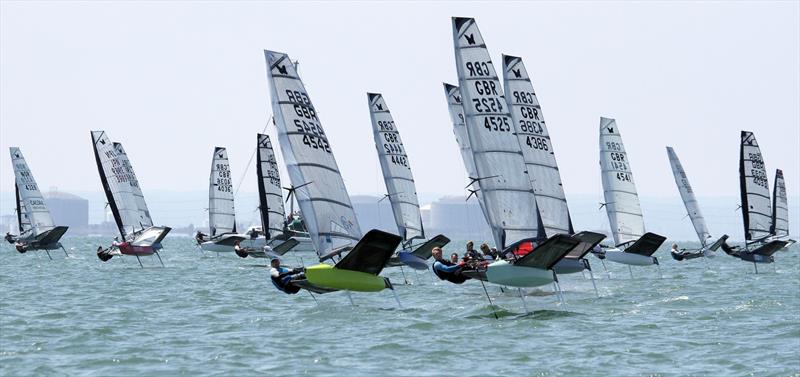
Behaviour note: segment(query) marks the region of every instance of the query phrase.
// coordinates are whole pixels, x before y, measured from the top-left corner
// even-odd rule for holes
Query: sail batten
[[[505,96],[527,169],[536,200],[541,219],[548,237],[557,234],[573,234],[568,207],[550,136],[542,112],[540,104],[527,71],[521,57],[503,55],[502,59],[503,63],[503,82]]]
[[[234,197],[234,193],[232,185],[232,178],[229,161],[226,148],[222,147],[215,147],[212,157],[211,167],[209,181],[209,225],[210,235],[213,237],[224,234],[236,232]]]
[[[403,235],[406,241],[425,238],[415,185],[408,157],[398,129],[383,96],[377,93],[368,93],[367,96],[373,133],[376,149],[389,199],[399,234]]]
[[[262,229],[267,240],[283,234],[283,228],[285,212],[281,184],[278,165],[271,141],[268,135],[262,134],[257,134],[257,155],[258,161],[257,170],[257,174],[259,194],[259,207],[261,215]]]
[[[325,256],[336,248],[353,244],[352,240],[359,240],[362,236],[349,196],[331,148],[316,111],[294,65],[287,55],[279,52],[265,51],[272,108],[281,149],[294,190],[295,197],[302,212],[304,221],[318,256]]]
[[[772,221],[772,209],[769,186],[764,161],[758,144],[753,133],[748,131],[741,131],[740,160],[740,185],[741,203],[745,236],[748,241],[761,239],[771,235]]]
[[[140,230],[154,225],[137,177],[128,156],[120,142],[114,142],[113,144],[117,153],[117,157],[121,163],[129,179],[128,183],[131,189],[138,214],[138,218],[136,222]]]
[[[107,135],[104,131],[92,131],[91,133],[97,167],[106,197],[123,241],[130,241],[134,234],[147,227],[143,226],[146,220],[141,217],[142,213],[139,209],[131,182],[137,179],[131,175],[130,164],[126,156],[124,160],[120,156],[121,146],[111,142]]]
[[[709,231],[703,216],[698,205],[694,192],[682,165],[677,155],[672,147],[666,147],[669,160],[672,170],[675,182],[685,206],[688,215],[692,223],[700,242],[703,247],[707,246],[708,239],[712,237]]]
[[[9,147],[15,178],[16,203],[18,223],[21,238],[34,237],[45,232],[53,229],[55,224],[47,207],[43,196],[31,172],[23,155],[18,147]]]
[[[639,239],[645,232],[643,216],[628,157],[617,125],[614,119],[601,117],[600,123],[599,142],[601,174],[606,210],[615,244],[619,245]]]

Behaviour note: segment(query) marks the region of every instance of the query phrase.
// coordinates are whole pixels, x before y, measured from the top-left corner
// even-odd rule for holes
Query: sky
[[[457,83],[450,17],[475,17],[497,67],[502,53],[522,57],[533,81],[552,140],[567,195],[599,195],[598,132],[600,116],[617,118],[641,196],[678,198],[664,146],[673,145],[699,197],[738,197],[739,130],[755,131],[771,180],[776,168],[784,169],[790,199],[800,191],[800,2],[768,2],[407,2],[385,3],[357,2],[29,2],[1,1],[0,6],[0,150],[20,146],[41,188],[81,192],[101,190],[88,131],[101,129],[123,143],[145,192],[195,192],[207,189],[213,146],[227,146],[235,185],[244,193],[257,192],[254,164],[247,165],[255,149],[255,134],[264,129],[271,114],[263,49],[285,52],[299,62],[300,75],[318,112],[350,194],[381,194],[385,191],[372,135],[366,92],[382,92],[400,130],[420,194],[462,195],[467,179],[453,133],[441,82]],[[0,194],[13,194],[13,175],[8,152],[0,152]]]

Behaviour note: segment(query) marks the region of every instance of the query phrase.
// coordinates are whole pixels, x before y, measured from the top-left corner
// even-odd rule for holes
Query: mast
[[[16,209],[18,223],[18,228],[21,235],[25,230],[23,223],[23,208],[19,193],[19,188],[17,183],[15,182]]]
[[[222,147],[215,147],[212,157],[211,169],[209,183],[209,224],[210,232],[212,237],[223,234],[232,233],[236,233],[234,201],[234,197],[230,167],[226,148]]]
[[[476,168],[478,184],[486,206],[487,222],[491,227],[495,243],[499,249],[521,239],[544,236],[544,230],[538,223],[536,202],[518,140],[514,134],[511,117],[507,109],[502,88],[483,39],[474,18],[453,18],[453,37],[457,69],[463,100],[467,132]]]
[[[620,131],[614,119],[601,117],[600,122],[599,142],[602,185],[604,190],[605,205],[611,229],[616,246],[639,239],[645,232],[643,217],[640,204],[627,154],[625,150]]]
[[[772,207],[770,199],[770,194],[765,166],[760,149],[753,133],[748,131],[741,131],[740,163],[740,183],[741,205],[746,241],[752,241],[759,240],[769,236],[772,225]]]
[[[711,236],[703,216],[700,210],[698,202],[681,163],[672,147],[667,146],[666,148],[676,185],[677,185],[679,192],[700,242],[703,247],[707,247],[707,241]]]
[[[257,173],[259,196],[259,208],[263,231],[266,239],[270,239],[283,234],[283,225],[285,220],[284,205],[282,194],[282,190],[277,161],[269,136],[264,134],[257,134],[257,157],[258,161],[257,168]]]
[[[391,204],[396,224],[399,232],[404,237],[404,242],[408,242],[414,239],[425,239],[416,188],[407,154],[396,125],[386,103],[381,94],[373,93],[367,94],[374,139],[387,191],[387,196]]]
[[[548,237],[558,234],[574,234],[566,198],[554,153],[554,150],[540,106],[529,75],[520,57],[503,55],[505,99],[509,107],[516,132],[537,202],[538,212]]]
[[[773,197],[774,197],[772,216],[772,223],[771,234],[778,236],[789,236],[789,231],[788,200],[786,192],[784,176],[781,169],[776,169]]]
[[[271,95],[271,102],[280,145],[297,201],[313,244],[319,256],[325,256],[336,248],[353,245],[362,235],[352,205],[329,142],[309,96],[297,73],[296,68],[287,54],[265,50],[268,79]]]

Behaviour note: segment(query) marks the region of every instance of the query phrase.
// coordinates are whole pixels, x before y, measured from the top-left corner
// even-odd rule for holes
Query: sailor
[[[296,281],[305,279],[304,270],[302,267],[298,268],[290,269],[280,266],[280,260],[277,256],[271,257],[271,263],[270,274],[271,280],[275,287],[281,291],[288,294],[294,294],[300,291],[300,287],[293,283]]]
[[[469,278],[461,274],[464,266],[463,262],[457,264],[443,259],[441,247],[434,247],[432,250],[432,255],[435,261],[432,269],[436,276],[442,280],[446,280],[456,284],[461,284]]]
[[[7,232],[4,238],[8,243],[13,244],[15,243],[16,239],[10,232]]]
[[[257,239],[258,235],[258,231],[254,228],[250,230],[249,235],[251,240],[253,240]]]
[[[240,240],[237,239],[234,243],[234,251],[236,255],[242,258],[247,258],[248,254],[247,250],[240,245]]]
[[[196,241],[198,245],[203,244],[201,243],[205,242],[205,238],[207,235],[198,230],[196,233],[195,238]]]
[[[488,244],[484,243],[480,246],[481,252],[482,250],[483,255],[482,255],[485,260],[497,260],[499,256],[495,248],[494,250],[489,248]]]
[[[671,252],[676,254],[680,254],[680,252],[676,243],[673,243],[671,250]]]
[[[480,261],[484,259],[482,255],[479,252],[474,249],[474,245],[473,241],[468,241],[466,245],[466,250],[464,256],[465,261],[473,260],[476,261]]]
[[[29,245],[19,240],[17,240],[15,244],[15,246],[16,250],[20,253],[25,253],[27,250]]]
[[[457,264],[459,261],[459,257],[458,253],[455,253],[455,252],[450,255],[450,262],[454,264]]]
[[[109,252],[109,250],[105,249],[104,250],[102,246],[98,246],[97,253],[98,258],[102,261],[105,262],[111,259],[113,257],[112,256]]]

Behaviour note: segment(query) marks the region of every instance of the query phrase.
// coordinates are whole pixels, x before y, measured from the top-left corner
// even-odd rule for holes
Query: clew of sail
[[[521,58],[503,55],[503,63],[505,98],[507,102],[534,192],[541,221],[548,237],[557,234],[574,234],[571,222],[567,202],[555,156],[554,151],[540,106],[529,76]]]
[[[632,241],[638,240],[645,232],[642,212],[631,169],[618,127],[614,119],[601,117],[599,137],[601,175],[604,192],[605,205],[616,246]]]
[[[751,241],[759,240],[769,236],[772,225],[772,208],[767,176],[764,161],[757,142],[753,133],[748,131],[741,131],[740,165],[739,167],[740,181],[741,206],[746,240]]]
[[[91,131],[95,157],[97,166],[108,204],[110,207],[121,236],[126,241],[132,241],[134,234],[143,227],[139,223],[140,215],[132,187],[130,183],[131,179],[123,163],[119,158],[117,150],[104,131]]]
[[[514,133],[501,85],[475,20],[471,18],[453,18],[453,36],[457,69],[463,101],[467,132],[476,168],[478,184],[486,207],[487,221],[491,228],[496,246],[500,248],[525,238],[544,236],[543,229],[539,226],[535,199],[517,137]]]
[[[282,190],[276,157],[269,136],[264,134],[258,134],[257,148],[257,156],[258,162],[257,169],[257,173],[259,197],[259,208],[261,216],[262,228],[267,239],[273,238],[283,234],[284,215],[284,204],[282,196]]]
[[[222,147],[215,147],[213,155],[209,183],[209,224],[210,234],[212,237],[224,234],[236,232],[234,201],[234,197],[230,167],[226,148]]]
[[[287,54],[269,51],[265,51],[268,78],[271,95],[271,102],[280,145],[299,207],[316,251],[321,258],[328,255],[331,251],[340,247],[351,246],[362,237],[351,202],[326,135],[318,118],[317,113],[297,72],[295,66]]]
[[[129,178],[129,182],[139,216],[137,223],[140,229],[147,228],[154,225],[142,191],[140,185],[129,159],[121,143],[117,142],[113,142],[114,146],[117,152],[117,156]]]
[[[772,226],[771,233],[776,236],[789,236],[788,211],[788,202],[783,173],[781,169],[777,169],[775,176],[773,197],[774,197],[772,216]]]
[[[374,93],[367,94],[374,139],[387,191],[387,196],[392,206],[394,216],[399,232],[406,242],[415,239],[425,239],[416,188],[407,154],[396,125],[382,95]]]
[[[464,109],[462,102],[462,96],[459,87],[450,84],[444,83],[445,94],[447,99],[450,117],[453,124],[453,130],[467,174],[471,181],[468,187],[472,195],[476,197],[478,201],[485,218],[488,218],[482,196],[479,191],[479,186],[477,182],[477,173],[473,156],[472,149],[470,146],[465,122]]]
[[[11,159],[15,176],[15,185],[17,205],[17,215],[21,238],[34,237],[54,228],[55,224],[44,200],[43,196],[38,187],[22,153],[18,147],[11,147],[10,150]]]
[[[712,237],[708,229],[705,221],[699,207],[698,202],[680,161],[672,147],[666,146],[667,152],[674,177],[677,186],[681,197],[686,208],[688,215],[691,220],[701,244],[704,247],[708,246],[707,241]]]

